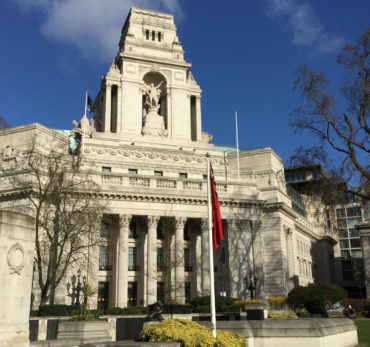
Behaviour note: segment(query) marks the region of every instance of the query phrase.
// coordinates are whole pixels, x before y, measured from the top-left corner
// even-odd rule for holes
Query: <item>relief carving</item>
[[[10,269],[10,274],[16,274],[20,275],[21,272],[24,267],[25,263],[24,257],[25,251],[22,245],[18,243],[16,243],[10,248],[8,252],[7,259],[8,265]]]

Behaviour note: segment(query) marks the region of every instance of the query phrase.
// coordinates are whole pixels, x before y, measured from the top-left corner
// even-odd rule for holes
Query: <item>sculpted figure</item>
[[[144,90],[146,97],[145,105],[148,107],[148,111],[153,110],[157,111],[159,107],[159,103],[160,95],[161,92],[160,87],[163,83],[161,82],[156,86],[155,87],[153,83],[150,83],[150,85],[144,84]]]

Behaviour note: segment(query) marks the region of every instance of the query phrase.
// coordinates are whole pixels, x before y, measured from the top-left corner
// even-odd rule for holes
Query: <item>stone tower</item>
[[[184,52],[176,34],[176,28],[173,15],[135,8],[131,8],[122,30],[118,54],[112,62],[108,72],[103,78],[101,88],[96,98],[94,112],[95,136],[105,138],[167,144],[175,142],[185,145],[194,145],[194,141],[207,143],[209,137],[201,132],[201,108],[200,104],[201,90],[190,71],[191,65],[184,60]]]

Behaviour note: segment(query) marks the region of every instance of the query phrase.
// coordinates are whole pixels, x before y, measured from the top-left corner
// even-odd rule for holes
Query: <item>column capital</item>
[[[201,221],[201,229],[204,230],[208,230],[208,218],[202,218]]]
[[[160,219],[160,216],[149,215],[148,214],[147,219],[148,228],[156,228]]]
[[[114,83],[109,81],[106,81],[105,86],[106,88],[111,89],[111,87],[112,87]]]
[[[227,219],[227,226],[229,230],[235,230],[236,228],[236,223],[235,219]]]
[[[187,218],[185,217],[175,217],[175,226],[176,230],[178,228],[182,228],[184,227],[187,220]]]
[[[119,227],[121,228],[125,228],[129,227],[130,221],[131,223],[132,215],[123,214],[119,214],[118,218],[119,220]]]

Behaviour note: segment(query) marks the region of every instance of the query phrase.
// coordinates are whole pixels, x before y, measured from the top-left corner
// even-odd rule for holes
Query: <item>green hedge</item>
[[[207,296],[198,297],[189,302],[191,303],[190,304],[193,308],[193,312],[198,313],[206,313],[210,312],[210,297],[209,295]],[[234,298],[227,297],[221,296],[215,296],[215,302],[216,310],[217,312],[221,312],[223,306],[228,306],[233,304],[236,299]]]
[[[44,316],[71,316],[78,315],[81,313],[81,309],[75,306],[56,304],[54,305],[48,305],[40,306],[38,311],[31,311],[30,314],[31,317]],[[104,314],[102,310],[89,310],[88,312],[92,315],[96,316],[97,317]]]
[[[314,284],[310,284],[306,287],[299,286],[294,288],[288,295],[286,302],[294,311],[298,311],[303,308],[308,311],[309,314],[313,315],[317,315],[326,316],[326,307],[338,302],[344,303],[347,296],[347,292],[342,288],[338,286],[324,283],[316,283]]]
[[[115,307],[109,308],[107,309],[105,314],[108,315],[131,315],[148,314],[149,312],[148,308],[147,307],[137,306],[132,306],[134,307],[129,307],[125,308]]]

